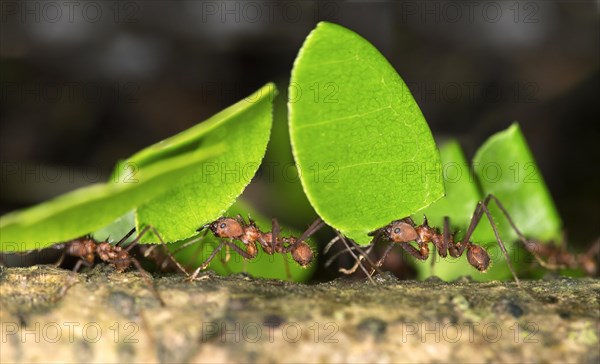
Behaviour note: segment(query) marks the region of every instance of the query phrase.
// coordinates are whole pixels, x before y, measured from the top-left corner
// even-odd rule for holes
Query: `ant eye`
[[[401,230],[400,228],[396,228],[395,230],[394,228],[394,233],[398,234],[402,231]]]
[[[223,222],[220,226],[221,229],[225,229],[226,228],[226,224],[224,223]]]

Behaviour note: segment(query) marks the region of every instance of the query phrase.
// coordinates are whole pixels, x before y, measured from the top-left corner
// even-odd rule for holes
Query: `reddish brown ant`
[[[199,231],[208,228],[220,240],[220,244],[215,248],[209,256],[187,279],[194,280],[202,270],[206,269],[210,263],[220,251],[224,247],[230,248],[247,260],[253,260],[258,254],[259,246],[268,256],[276,253],[285,254],[290,253],[295,262],[304,268],[311,264],[314,254],[311,248],[305,241],[313,234],[325,225],[321,219],[316,219],[299,238],[293,236],[285,237],[280,237],[280,226],[276,219],[272,219],[272,231],[263,233],[251,218],[247,224],[240,214],[234,218],[228,217],[222,217],[213,222],[202,227]],[[185,247],[197,242],[196,239],[181,246],[175,253]],[[242,242],[243,248],[235,244],[236,240]],[[288,279],[290,275],[288,270]]]
[[[352,274],[359,266],[366,272],[362,262],[379,239],[388,240],[390,244],[384,254],[374,265],[370,263],[373,269],[366,275],[371,276],[381,265],[395,244],[399,244],[407,253],[420,260],[426,260],[430,255],[429,243],[433,244],[434,254],[436,249],[442,258],[449,256],[457,258],[466,252],[468,262],[479,271],[485,272],[490,265],[490,258],[487,252],[482,246],[472,243],[470,239],[477,225],[485,214],[490,223],[497,241],[507,261],[508,266],[518,286],[520,286],[520,282],[512,265],[505,246],[500,237],[488,207],[489,202],[493,200],[507,219],[511,226],[525,247],[536,259],[539,263],[546,267],[552,267],[542,259],[541,255],[549,256],[549,253],[543,254],[542,249],[533,243],[529,242],[517,227],[504,207],[494,195],[490,194],[482,201],[478,203],[466,233],[463,239],[455,241],[455,234],[450,233],[449,217],[444,217],[443,234],[438,229],[429,226],[426,217],[422,225],[418,225],[409,217],[394,221],[384,227],[369,233],[374,239],[366,251],[361,253],[361,258],[356,258],[356,264],[350,269],[339,269],[346,274]],[[338,234],[338,237],[331,241],[326,248],[326,252],[338,239],[345,242],[345,238]],[[358,250],[357,246],[347,248],[352,254],[352,249]],[[413,241],[417,243],[417,247],[411,245]],[[567,258],[565,254],[560,258]]]
[[[600,254],[600,237],[585,253],[575,254],[568,251],[564,238],[561,244],[555,244],[554,242],[546,243],[535,241],[529,241],[525,247],[528,251],[536,254],[545,260],[539,261],[540,265],[545,268],[551,270],[569,269],[582,270],[587,276],[596,276],[598,273],[598,257]]]
[[[150,230],[158,237],[164,247],[164,242],[154,227],[150,226],[146,226],[141,232],[127,247],[122,247],[123,243],[129,239],[137,229],[134,228],[128,233],[118,242],[114,245],[107,241],[98,242],[88,236],[72,240],[63,244],[58,244],[53,247],[64,249],[59,261],[55,265],[60,266],[63,260],[66,255],[79,258],[72,272],[78,272],[82,265],[93,266],[96,257],[105,262],[113,266],[120,273],[125,271],[133,264],[142,275],[144,280],[162,306],[165,306],[164,302],[150,280],[150,274],[145,270],[137,259],[130,254],[131,250],[138,245],[140,239]],[[168,253],[170,258],[174,261],[181,270],[186,271],[175,261],[170,253]]]

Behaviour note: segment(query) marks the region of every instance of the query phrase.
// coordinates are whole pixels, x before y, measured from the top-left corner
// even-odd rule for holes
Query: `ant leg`
[[[134,228],[129,231],[126,235],[117,242],[114,246],[118,246],[124,242],[131,237],[136,230],[135,226]],[[146,232],[147,228],[139,235],[134,241],[135,242],[137,242],[138,241],[140,236],[144,234]],[[133,245],[133,242],[132,243]]]
[[[337,252],[325,262],[325,267],[327,267],[332,264],[335,259],[339,256],[346,253],[346,250],[341,250]],[[328,252],[331,248],[336,242],[340,241],[340,239],[338,235],[336,235],[325,247],[323,251],[323,254],[327,254]]]
[[[359,256],[359,260],[357,260],[353,266],[349,269],[340,268],[339,271],[345,274],[351,274],[355,272],[358,268],[360,263],[364,258],[368,258],[368,261],[371,267],[374,267],[374,263],[372,262],[368,256],[372,250],[374,246],[375,245],[371,245]],[[328,262],[330,265],[333,260],[333,258],[338,256],[342,253],[347,253],[345,252],[347,251],[343,250],[333,256]],[[357,249],[358,245],[350,247],[350,249]]]
[[[332,239],[331,239],[329,243],[324,247],[323,254],[327,254],[330,249],[334,246],[336,242],[340,241],[339,235],[335,235],[337,236]]]
[[[282,252],[287,253],[291,252],[297,245],[305,241],[306,240],[317,231],[322,228],[326,224],[319,218],[317,218],[300,237],[300,238],[296,240],[296,242],[288,246],[289,247],[282,248]]]
[[[163,239],[156,229],[156,228],[150,225],[149,226],[153,233],[157,236],[161,243],[161,245],[163,249],[166,253],[168,257],[178,268],[180,270],[187,276],[189,276],[189,274],[181,264],[177,261],[172,253],[171,253]],[[161,264],[161,266],[165,265],[166,259]],[[137,237],[140,239],[141,235]]]
[[[449,217],[445,215],[444,220],[443,235],[442,244],[440,248],[439,249],[439,254],[442,258],[447,256],[448,247],[450,242],[450,226]]]
[[[404,250],[417,259],[421,260],[425,260],[429,257],[429,253],[424,253],[426,254],[421,253],[421,251],[415,248],[412,244],[408,243],[400,243],[400,245]]]
[[[391,251],[394,247],[396,243],[390,242],[386,250],[380,259],[377,261],[375,266],[373,268],[372,266],[371,275],[375,272],[377,268],[381,267],[383,264],[383,263]]]
[[[227,246],[235,251],[240,255],[247,260],[250,260],[254,258],[254,256],[245,251],[232,242],[225,241],[226,246]]]
[[[189,246],[194,244],[202,240],[206,237],[208,230],[205,230],[202,236],[191,240],[185,243],[178,247],[173,251],[171,251],[171,254],[174,255],[178,253]],[[153,246],[152,246],[151,249],[155,247]]]
[[[222,265],[226,271],[228,275],[232,274],[234,272],[229,268],[228,263],[223,257],[219,256],[219,259]]]
[[[74,285],[73,281],[77,281],[76,274],[78,272],[82,265],[87,265],[88,263],[82,259],[80,258],[72,270],[69,275],[69,281],[64,284],[61,288],[58,293],[59,297],[64,297],[64,296],[70,288]]]
[[[272,219],[271,242],[271,251],[274,255],[275,251],[276,242],[279,237],[280,233],[280,226],[276,218]],[[292,277],[289,264],[288,259],[287,253],[282,252],[282,257],[284,262],[284,266],[287,280],[290,281],[292,280]]]
[[[229,262],[231,256],[230,249],[228,245],[226,245],[225,248],[225,256],[224,258],[220,257],[220,260],[224,260],[226,263]]]
[[[355,262],[354,266],[347,270],[343,268],[340,268],[339,271],[346,274],[351,274],[355,272],[362,260],[366,260],[371,267],[375,267],[375,269],[378,273],[382,273],[368,255],[375,245],[380,236],[379,234],[374,240],[372,244],[369,246],[368,251],[363,250],[358,244],[352,241],[352,248],[356,250],[360,256],[358,260]]]
[[[54,265],[56,268],[60,267],[60,266],[62,263],[66,255],[66,251],[65,253],[64,249],[59,259],[55,264],[54,262]]]
[[[368,255],[373,249],[377,240],[376,240],[369,245],[364,252],[357,244],[355,244],[349,248],[352,249],[356,249],[361,255],[360,260],[366,259],[373,268],[375,265]],[[347,253],[347,250],[342,250],[337,252],[325,262],[325,267],[330,266],[336,258],[343,254]],[[327,254],[331,247],[340,240],[340,236],[336,235],[325,247],[322,254]],[[351,274],[355,272],[358,267],[357,261],[353,267],[347,270],[342,271],[346,274]],[[378,236],[376,239],[380,238]],[[374,271],[370,274],[372,275]]]
[[[470,238],[476,227],[481,220],[483,213],[485,213],[489,221],[494,233],[496,239],[504,255],[510,270],[516,282],[518,287],[521,287],[520,282],[515,272],[505,247],[502,241],[499,236],[495,223],[487,207],[487,203],[488,204],[491,197],[496,198],[492,195],[490,193],[482,203],[482,201],[478,202],[466,234],[462,241],[469,242]],[[516,228],[513,224],[511,219],[508,221]],[[459,255],[462,255],[462,251],[465,249],[462,249]],[[502,205],[501,210],[505,211]]]
[[[445,215],[444,219],[443,234],[441,246],[438,247],[434,242],[433,246],[432,257],[430,269],[431,271],[431,275],[434,275],[435,262],[437,258],[436,253],[437,248],[439,256],[443,258],[447,256],[448,247],[450,242],[450,228],[449,217]]]
[[[204,230],[203,235],[186,242],[172,251],[166,248],[170,253],[174,257],[178,253],[189,246],[204,240],[209,230]],[[198,244],[198,248],[196,250],[193,254],[192,261],[196,261],[200,253],[200,249],[202,246],[202,244]],[[166,267],[166,258],[160,265],[161,269],[162,268]],[[156,246],[152,246],[145,254],[147,257],[150,252]],[[187,272],[186,275],[190,275]]]
[[[87,264],[86,263],[83,259],[79,259],[76,264],[72,270],[73,273],[77,273],[83,264]]]
[[[492,216],[488,209],[486,205],[480,203],[481,209],[486,215],[492,227],[497,242],[498,242],[507,262],[507,264],[513,276],[518,287],[521,287],[520,282],[516,274],[507,251],[501,239],[497,230],[496,225],[493,220]],[[488,195],[491,196],[493,195]]]
[[[527,240],[523,233],[519,230],[514,222],[508,212],[498,198],[492,194],[488,194],[488,195],[483,203],[487,207],[490,200],[493,200],[499,208],[508,221],[512,228],[516,233],[526,249],[531,253],[541,266],[547,269],[554,270],[560,269],[562,267],[552,264],[548,263],[541,258],[535,250],[533,244]]]
[[[345,250],[342,250],[338,251],[331,256],[325,263],[325,267],[327,267],[331,265],[336,258],[343,254],[347,253],[348,251],[344,249]],[[373,246],[371,244],[365,252],[368,253],[372,250]],[[355,249],[354,245],[349,248],[351,249]],[[339,238],[335,238],[338,239],[335,241],[339,241]]]
[[[86,260],[80,258],[70,273],[70,275],[69,282],[65,283],[59,292],[59,296],[61,297],[65,295],[67,291],[74,284],[70,283],[74,280],[77,280],[76,275],[77,271],[78,272],[82,265],[89,265],[89,263],[85,261]]]
[[[463,241],[467,242],[471,240],[470,239],[476,227],[482,218],[483,212],[481,207],[482,205],[481,201],[479,202],[478,202],[472,217],[468,228],[464,237],[463,236]]]
[[[347,243],[345,238],[341,235],[339,231],[336,230],[336,234],[338,235],[348,251],[353,257],[355,259],[359,262],[359,265],[362,271],[366,274],[368,279],[374,284],[376,284],[375,283],[371,276],[366,269],[362,263],[353,251],[352,251]]]
[[[130,258],[142,276],[142,278],[148,286],[152,292],[153,294],[163,307],[165,306],[165,303],[159,293],[154,286],[151,280],[152,276],[145,270],[143,268],[137,259],[136,259],[132,257]]]
[[[432,256],[430,264],[430,274],[433,275],[434,275],[435,263],[437,257],[436,254],[436,248],[435,244],[433,244],[432,249]]]
[[[148,225],[143,229],[133,241],[129,244],[125,250],[128,252],[136,246],[144,235],[150,231],[152,231],[158,238],[163,248],[167,254],[169,259],[181,270],[184,274],[189,275],[187,272],[174,257],[169,250],[160,234],[158,232],[152,225]],[[124,237],[115,245],[118,245],[125,241],[135,232],[135,227]],[[161,267],[165,266],[165,260],[160,265]]]
[[[207,268],[210,263],[214,258],[216,255],[223,247],[226,243],[224,240],[221,240],[219,245],[215,248],[211,254],[192,274],[192,275],[187,277],[186,280],[191,282],[191,281],[195,280],[197,276],[200,272],[201,271]]]
[[[278,219],[273,218],[272,221],[271,240],[271,252],[275,253],[275,247],[276,241],[279,237],[280,231],[280,226],[277,220]]]
[[[284,267],[286,274],[286,278],[288,281],[292,281],[292,276],[288,260],[287,258],[287,254],[282,254],[282,256],[284,263]]]

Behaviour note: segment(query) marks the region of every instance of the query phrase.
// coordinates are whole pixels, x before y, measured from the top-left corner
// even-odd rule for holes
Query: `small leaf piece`
[[[290,85],[289,114],[290,132],[294,155],[305,192],[314,208],[324,221],[360,244],[366,244],[371,240],[366,234],[392,221],[412,214],[442,197],[444,192],[439,153],[425,119],[406,85],[393,68],[374,46],[357,34],[339,25],[321,22],[307,38],[295,61]]]
[[[272,124],[272,103],[277,91],[273,84],[267,84],[245,99],[229,107],[196,126],[147,148],[141,151],[125,161],[126,165],[134,165],[142,170],[165,158],[199,146],[205,147],[220,143],[226,143],[228,147],[227,153],[217,157],[189,175],[181,179],[167,192],[138,207],[136,214],[136,225],[139,231],[145,225],[153,225],[164,239],[171,242],[188,238],[194,235],[199,227],[218,218],[232,205],[254,176],[264,156],[269,138]],[[143,241],[157,243],[158,239],[153,234],[149,233],[144,236]]]
[[[497,197],[507,210],[515,222],[517,226],[526,236],[544,241],[552,240],[559,241],[561,234],[561,220],[541,174],[518,124],[514,123],[509,128],[490,137],[478,150],[473,160],[474,169],[483,191],[484,196],[491,193]],[[502,238],[506,241],[515,241],[517,236],[508,226],[508,221],[503,218],[497,220],[503,231],[510,231],[510,235]],[[502,216],[494,203],[491,203],[491,209],[495,216]]]

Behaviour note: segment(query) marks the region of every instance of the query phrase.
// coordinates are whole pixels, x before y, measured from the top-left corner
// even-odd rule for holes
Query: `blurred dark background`
[[[116,161],[146,146],[185,129],[250,94],[268,81],[275,81],[279,88],[275,126],[266,162],[275,164],[275,179],[262,170],[244,194],[266,216],[276,216],[285,223],[303,230],[314,216],[298,184],[282,177],[286,168],[293,168],[286,126],[285,96],[293,61],[307,34],[322,20],[333,21],[354,30],[373,43],[386,56],[411,89],[436,138],[458,137],[470,159],[478,146],[490,135],[519,121],[561,215],[572,245],[583,247],[600,234],[598,226],[600,206],[598,189],[599,171],[599,7],[595,1],[473,1],[463,2],[425,1],[337,2],[329,1],[156,1],[81,1],[75,2],[1,1],[0,68],[0,136],[1,184],[0,213],[25,207],[86,184],[106,180]]]

